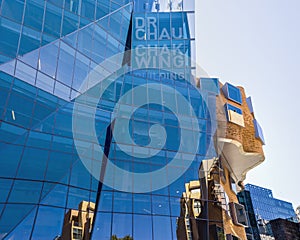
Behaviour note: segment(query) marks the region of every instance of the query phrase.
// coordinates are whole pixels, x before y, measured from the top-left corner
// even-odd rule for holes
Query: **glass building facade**
[[[119,238],[130,236],[134,239],[176,239],[177,220],[180,215],[180,200],[186,182],[198,179],[198,171],[201,161],[215,156],[212,138],[215,130],[215,93],[198,88],[194,83],[195,67],[194,2],[190,0],[175,1],[85,0],[0,0],[0,191],[0,239],[55,239],[62,235],[66,213],[77,208],[82,201],[95,203],[94,219],[89,230],[91,239],[111,239],[113,235]],[[178,66],[174,64],[164,67],[132,69],[119,75],[107,85],[101,96],[96,102],[95,112],[92,117],[88,113],[91,106],[90,98],[104,86],[101,82],[82,88],[90,74],[99,74],[97,78],[101,79],[104,69],[106,77],[114,74],[117,67],[132,66],[134,59],[132,53],[126,63],[126,50],[139,52],[148,47],[174,51],[185,57],[182,65]],[[137,182],[133,175],[119,175],[115,172],[102,172],[101,161],[107,156],[114,167],[130,173],[147,174],[149,180],[138,184],[145,186],[146,191],[137,191],[129,187]],[[117,139],[110,135],[116,118],[119,122],[125,121],[124,128],[119,128],[121,134],[127,130],[130,134],[132,141]],[[89,132],[80,132],[81,127],[92,118],[97,137],[92,139]],[[159,143],[165,134],[165,139],[159,149],[150,143],[156,139]],[[153,173],[163,169],[165,178],[156,179]],[[122,111],[115,116],[115,107],[122,98]],[[123,57],[120,65],[110,61],[115,55]],[[134,95],[133,88],[143,87],[145,94]],[[74,106],[79,107],[79,122],[74,121]],[[179,172],[178,177],[171,180],[167,177],[170,172]],[[162,126],[164,131],[153,133],[153,126]],[[94,70],[102,64],[102,73]],[[187,108],[182,103],[184,99],[190,104]],[[103,174],[103,185],[97,176]],[[105,178],[111,179],[112,184],[106,184]],[[159,84],[161,88],[153,88],[151,84]],[[81,237],[78,230],[73,236]],[[124,111],[132,114],[126,118]],[[181,143],[183,136],[190,136]],[[99,153],[98,146],[105,152]]]
[[[265,188],[250,184],[246,184],[244,188],[250,192],[253,208],[257,219],[269,220],[278,219],[276,218],[289,219],[294,219],[295,217],[295,212],[293,208],[292,203],[288,202],[278,199],[274,198],[271,190]]]

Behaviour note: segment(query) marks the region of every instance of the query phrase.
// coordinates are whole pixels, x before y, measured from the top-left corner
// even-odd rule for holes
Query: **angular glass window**
[[[224,83],[226,84],[222,87],[222,90],[226,98],[239,104],[242,104],[242,98],[240,89],[228,83]]]
[[[256,119],[253,120],[253,121],[255,129],[255,137],[261,140],[261,141],[264,146],[265,142],[265,141],[262,128]]]
[[[253,113],[254,112],[253,108],[252,99],[253,98],[250,97],[246,98],[246,102],[250,111],[250,113]]]

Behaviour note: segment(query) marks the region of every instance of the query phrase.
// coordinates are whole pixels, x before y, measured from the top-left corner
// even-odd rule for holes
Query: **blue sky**
[[[300,181],[300,157],[298,153],[300,130],[299,123],[300,113],[299,100],[300,80],[299,76],[300,66],[300,16],[299,12],[300,6],[300,1],[296,0],[285,1],[281,0],[196,0],[197,63],[211,75],[219,77],[222,82],[227,82],[244,87],[247,95],[252,97],[256,117],[263,128],[266,141],[264,149],[266,157],[265,162],[248,173],[246,182],[272,189],[275,197],[292,202],[294,207],[300,206],[300,193],[298,185]]]

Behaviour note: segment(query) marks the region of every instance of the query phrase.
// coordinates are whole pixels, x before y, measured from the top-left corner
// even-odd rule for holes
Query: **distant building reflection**
[[[90,239],[90,235],[92,228],[93,218],[94,220],[95,203],[91,202],[83,201],[78,205],[78,210],[72,209],[71,209],[65,214],[64,221],[63,229],[61,238],[64,240],[88,240]]]

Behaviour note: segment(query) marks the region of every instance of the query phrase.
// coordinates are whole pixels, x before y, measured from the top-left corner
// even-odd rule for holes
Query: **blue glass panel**
[[[128,213],[132,212],[132,194],[128,193],[116,192],[114,192],[114,200],[113,211],[116,212],[126,212]]]
[[[46,75],[41,73],[42,72],[38,72],[36,81],[36,85],[37,87],[46,91],[50,93],[53,93],[54,85],[54,79]]]
[[[42,182],[27,181],[21,180],[15,180],[9,199],[9,202],[16,203],[31,203],[36,204],[39,202],[42,186]]]
[[[30,1],[26,1],[25,15],[24,18],[24,25],[34,28],[40,31],[42,27],[43,18],[44,10],[44,1],[32,0],[28,0]]]
[[[95,24],[95,29],[93,39],[94,37],[93,46],[92,57],[95,62],[98,63],[102,62],[104,60],[106,52],[106,48],[107,34],[103,29],[96,25]]]
[[[63,114],[60,112],[58,112],[55,117],[55,125],[54,132],[55,134],[64,136],[72,138],[72,122],[71,115]]]
[[[62,179],[69,173],[72,159],[72,155],[66,154],[59,152],[51,152],[49,159],[49,160],[46,173],[46,180],[51,181],[58,182],[62,182]]]
[[[70,96],[71,88],[67,86],[58,82],[55,83],[54,95],[58,96],[60,98],[67,100],[69,100]],[[71,83],[71,79],[64,79],[67,80],[70,85]],[[72,77],[73,76],[69,77],[72,78]]]
[[[71,172],[71,177],[70,184],[74,186],[80,186],[81,188],[85,188],[89,189],[91,184],[91,176],[87,169],[86,168],[79,159],[72,167]]]
[[[43,47],[40,50],[39,69],[41,71],[52,77],[55,77],[56,68],[58,55],[58,43],[54,43]]]
[[[112,192],[104,191],[102,191],[101,194],[100,203],[99,201],[98,211],[105,212],[112,212],[112,204],[113,200],[112,196]],[[100,212],[98,216],[102,215],[101,214]]]
[[[99,212],[97,215],[96,219],[94,220],[95,222],[93,230],[92,240],[107,239],[111,239],[111,220],[112,218],[111,213],[106,213]]]
[[[65,10],[64,13],[63,23],[62,34],[63,36],[74,31],[78,29],[79,17],[76,15]],[[69,1],[71,0],[67,0]]]
[[[32,209],[28,215],[26,215],[24,219],[19,223],[18,224],[13,230],[10,234],[8,234],[6,238],[9,239],[30,239],[30,235],[33,227],[36,213],[37,209],[37,207],[36,207]],[[0,232],[0,236],[1,238],[1,234]]]
[[[62,8],[63,7],[64,1],[58,0],[47,0],[48,2],[58,6]]]
[[[1,203],[5,203],[7,199],[12,183],[12,180],[2,179],[0,179],[0,201]],[[0,211],[1,213],[1,209]]]
[[[79,90],[84,81],[88,75],[89,71],[89,68],[90,60],[86,57],[78,52],[76,54],[75,66],[74,70],[74,74],[72,86],[73,89]]]
[[[23,56],[19,55],[18,57],[20,60],[28,65],[29,65],[34,68],[37,68],[38,58],[39,53],[39,49],[37,49],[24,55]]]
[[[67,188],[68,187],[60,184],[55,184],[45,183],[43,189],[42,198],[41,203],[46,205],[53,206],[62,207],[62,208],[66,207]]]
[[[99,19],[103,17],[109,13],[110,0],[104,0],[100,1],[97,1],[96,12],[96,19]]]
[[[118,53],[119,51],[118,46],[119,48],[119,42],[114,38],[109,35],[108,34],[107,45],[106,57],[110,57]]]
[[[51,135],[37,132],[31,131],[29,135],[29,137],[27,143],[28,146],[43,148],[50,148],[51,142]]]
[[[151,216],[139,215],[134,214],[133,217],[133,239],[152,239],[152,221]]]
[[[73,73],[74,64],[75,56],[75,50],[66,44],[62,42],[61,42],[60,46],[60,50],[58,63],[57,72],[57,80],[58,80],[63,83],[64,83],[69,86],[71,86],[72,79]]]
[[[34,205],[24,204],[7,204],[4,210],[4,212],[0,219],[0,237],[2,233],[7,233],[17,226],[18,223],[34,209]]]
[[[60,36],[61,25],[62,15],[62,8],[57,7],[52,5],[51,3],[50,5],[48,0],[46,7],[44,27],[44,32],[51,35],[58,37]],[[57,0],[62,3],[64,1]]]
[[[46,168],[46,166],[48,159],[48,151],[40,149],[30,148],[25,148],[22,158],[22,160],[19,168],[18,175],[19,178],[25,178],[33,180],[43,180]]]
[[[152,210],[154,215],[170,215],[170,213],[169,198],[167,197],[161,196],[157,196],[153,195],[152,198]]]
[[[73,140],[71,138],[67,138],[58,136],[53,136],[53,139],[51,149],[55,151],[65,152],[68,153],[72,153],[73,151]]]
[[[36,72],[37,71],[33,68],[19,61],[17,61],[16,71],[15,76],[20,79],[24,81],[33,85],[35,84]]]
[[[15,141],[18,137],[23,136],[24,133],[26,133],[26,130],[23,128],[19,127],[3,122],[0,125],[0,139],[2,139],[6,142],[11,142]]]
[[[41,38],[41,33],[28,27],[25,27],[24,25],[22,32],[20,45],[19,54],[22,55],[27,53],[38,48],[40,46]]]
[[[153,226],[154,238],[155,240],[159,240],[172,239],[171,221],[169,217],[157,216],[153,216]]]
[[[179,217],[180,215],[180,208],[181,210],[180,202],[180,198],[172,198],[171,196],[170,200],[171,210],[171,216]]]
[[[49,207],[44,206],[40,206],[38,210],[38,212],[33,232],[32,239],[39,239],[44,240],[49,239],[49,233],[51,233],[51,238],[60,235],[61,233],[63,223],[64,215],[64,209]]]
[[[95,5],[96,1],[92,0],[83,0],[81,6],[81,16],[85,17],[89,19],[92,19],[93,20],[95,16]]]
[[[134,194],[133,197],[133,206],[134,210],[133,211],[134,213],[145,214],[150,214],[151,212],[151,195],[141,194]]]
[[[1,37],[0,40],[0,52],[6,54],[6,55],[11,57],[15,57],[16,55],[20,33],[20,25],[4,18],[1,18],[0,27],[0,35],[6,37]],[[14,1],[8,0],[9,2],[13,2]]]
[[[177,151],[179,147],[180,141],[180,133],[178,128],[177,128],[166,126],[167,140],[166,144],[166,148],[170,150]]]
[[[113,214],[113,222],[112,231],[112,235],[116,235],[119,238],[123,238],[126,236],[132,236],[132,215],[130,214]]]
[[[88,26],[84,28],[78,32],[77,47],[78,51],[79,51],[89,57],[91,56],[92,48],[92,41],[94,29],[94,24],[90,26]]]
[[[239,104],[242,104],[242,98],[240,89],[228,83],[226,83],[222,88],[224,94],[228,99],[233,101]]]
[[[2,10],[1,14],[4,16],[13,20],[21,23],[23,14],[24,6],[24,0],[17,1],[7,0],[3,0],[2,6]]]
[[[121,29],[122,21],[122,11],[118,11],[110,15],[110,20],[109,24],[110,29],[110,33],[118,39],[120,38]],[[126,39],[127,38],[123,39],[126,40]]]
[[[28,97],[22,97],[14,92],[12,92],[7,106],[6,119],[6,120],[15,124],[17,124],[23,127],[29,127],[32,115],[32,112],[34,104],[34,100]]]
[[[11,59],[12,61],[12,57],[6,56],[2,54],[0,54],[0,65],[10,61]],[[0,27],[0,32],[1,30],[1,25]],[[0,51],[1,52],[2,52],[2,48]]]
[[[52,124],[53,126],[54,119],[52,122],[53,116],[50,115],[53,113],[54,109],[48,108],[50,107],[44,104],[36,103],[35,107],[34,108],[34,115],[32,121],[32,126],[34,126],[34,128],[33,130],[37,131],[49,132],[49,130],[47,131],[47,128],[50,122],[51,121],[51,126]],[[52,132],[51,130],[50,132]],[[42,121],[44,122],[41,122]]]
[[[89,191],[76,188],[70,187],[69,190],[67,204],[67,208],[74,209],[78,209],[78,205],[83,201],[89,201]]]
[[[71,12],[75,13],[79,15],[80,13],[81,5],[81,1],[75,0],[76,1],[72,0],[65,0],[65,9]]]

